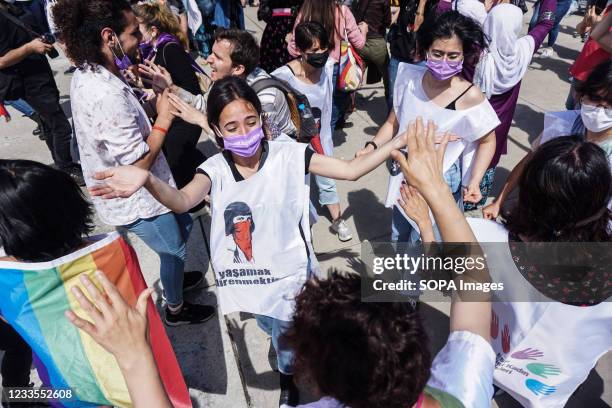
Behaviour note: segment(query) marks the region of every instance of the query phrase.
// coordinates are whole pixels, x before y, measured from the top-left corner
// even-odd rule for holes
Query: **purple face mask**
[[[463,67],[463,60],[457,61],[438,60],[434,60],[427,58],[426,64],[429,70],[436,79],[441,81],[446,80],[461,72]]]
[[[259,127],[244,135],[239,135],[223,138],[223,142],[224,148],[241,157],[252,157],[256,152],[264,136],[263,127]]]
[[[123,56],[119,58],[112,47],[110,47],[112,53],[113,53],[115,65],[121,70],[125,70],[129,69],[129,67],[133,65],[132,61],[130,59],[124,51],[119,40],[117,35],[115,33],[115,36],[117,39],[119,47]]]

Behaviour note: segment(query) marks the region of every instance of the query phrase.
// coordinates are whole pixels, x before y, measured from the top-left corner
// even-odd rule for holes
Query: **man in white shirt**
[[[71,82],[71,106],[85,180],[88,188],[95,184],[94,173],[119,165],[132,165],[147,169],[164,181],[175,184],[161,149],[167,132],[173,120],[166,95],[159,95],[156,103],[157,117],[153,128],[138,98],[123,77],[122,72],[132,64],[142,38],[136,18],[127,1],[95,0],[58,0],[53,10],[55,24],[65,44],[68,56],[79,67]],[[93,202],[102,221],[120,230],[133,232],[161,257],[160,275],[167,304],[165,322],[171,326],[200,323],[214,316],[214,307],[192,304],[183,300],[183,291],[198,286],[203,279],[202,272],[184,272],[185,245],[193,222],[188,214],[174,214],[143,189],[130,197],[105,200],[94,198]]]

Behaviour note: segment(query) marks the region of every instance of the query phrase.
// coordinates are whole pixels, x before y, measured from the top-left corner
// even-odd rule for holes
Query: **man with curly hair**
[[[89,188],[96,183],[93,177],[97,171],[116,165],[132,165],[147,169],[167,183],[175,185],[168,164],[161,149],[170,126],[174,118],[170,111],[167,93],[158,95],[155,106],[157,115],[153,128],[139,99],[125,80],[124,74],[136,60],[137,52],[142,37],[136,17],[127,0],[58,0],[53,9],[54,22],[66,47],[67,55],[78,68],[71,82],[71,105],[85,180]],[[166,301],[165,322],[172,326],[201,323],[215,315],[213,306],[192,304],[183,300],[183,291],[197,287],[204,280],[200,271],[184,272],[186,254],[185,247],[193,222],[189,214],[175,214],[143,189],[129,198],[117,198],[110,200],[94,198],[93,202],[102,221],[122,231],[132,231],[160,256],[160,275]]]

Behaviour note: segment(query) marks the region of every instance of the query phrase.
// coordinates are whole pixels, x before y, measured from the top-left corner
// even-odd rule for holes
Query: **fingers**
[[[427,126],[425,137],[425,145],[428,150],[433,151],[435,150],[435,133],[436,127],[433,121],[428,121]]]
[[[95,185],[89,188],[88,189],[88,190],[92,196],[101,196],[113,192],[114,190],[106,184],[98,184],[100,185]]]
[[[408,152],[412,152],[416,150],[417,149],[416,132],[417,132],[416,127],[416,123],[412,122],[411,123],[410,122],[406,131],[406,140],[407,138],[406,144]]]
[[[96,279],[100,282],[106,294],[110,300],[113,308],[116,309],[122,307],[126,307],[127,304],[115,286],[109,280],[100,270],[96,270],[95,275]]]
[[[415,136],[414,136],[416,147],[419,150],[425,147],[424,145],[425,139],[423,135],[424,129],[424,127],[423,122],[421,117],[417,117],[417,118],[415,122]]]
[[[79,286],[73,286],[71,290],[73,294],[82,308],[92,320],[96,323],[103,321],[103,316],[100,312],[84,294]]]
[[[112,314],[111,306],[109,304],[107,299],[105,298],[87,275],[82,275],[80,278],[81,283],[84,285],[88,293],[92,299],[96,307],[99,309],[103,316],[108,316]]]
[[[445,132],[441,139],[440,138],[439,144],[436,150],[436,155],[441,168],[443,166],[443,162],[446,149],[450,139],[450,135],[449,132]]]
[[[403,168],[407,166],[407,162],[406,158],[403,153],[398,150],[393,150],[390,154],[391,158],[394,160]]]
[[[70,321],[73,325],[80,329],[84,331],[88,334],[93,337],[97,334],[97,330],[95,326],[89,322],[79,317],[71,310],[66,310],[65,315]]]
[[[107,169],[107,170],[96,172],[93,177],[94,179],[99,180],[103,180],[109,178],[113,176],[113,170],[111,169]]]
[[[138,298],[136,305],[136,309],[140,315],[145,316],[147,307],[147,302],[154,290],[153,288],[148,288],[141,292],[141,293]]]

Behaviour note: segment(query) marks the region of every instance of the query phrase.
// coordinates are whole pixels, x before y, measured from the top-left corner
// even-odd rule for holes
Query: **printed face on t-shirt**
[[[248,261],[251,261],[253,257],[252,252],[251,218],[248,214],[244,216],[237,216],[233,218],[234,226],[234,231],[233,235],[235,243],[245,255],[245,256]]]

